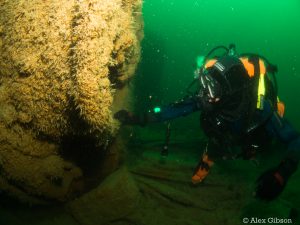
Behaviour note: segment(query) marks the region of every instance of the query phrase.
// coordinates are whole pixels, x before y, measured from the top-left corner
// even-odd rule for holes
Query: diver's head
[[[202,106],[204,112],[210,112],[218,110],[226,109],[230,109],[234,110],[241,103],[242,99],[242,93],[245,89],[249,82],[249,77],[241,61],[237,57],[228,55],[219,58],[213,65],[202,70],[199,77],[200,83],[200,90],[199,94]]]

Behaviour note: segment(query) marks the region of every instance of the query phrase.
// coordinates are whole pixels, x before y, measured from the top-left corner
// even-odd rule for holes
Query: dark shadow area
[[[82,170],[83,174],[83,182],[84,187],[81,187],[83,191],[89,190],[99,184],[103,180],[106,175],[110,173],[116,160],[118,160],[116,154],[111,153],[109,150],[114,143],[115,140],[110,137],[104,135],[106,134],[97,133],[97,131],[89,132],[90,126],[81,118],[78,107],[76,108],[74,100],[70,96],[70,106],[68,109],[67,113],[69,117],[70,125],[74,129],[71,129],[79,132],[75,133],[71,133],[66,135],[61,138],[60,142],[60,146],[59,153],[63,159],[72,162],[76,165]],[[103,140],[107,140],[107,142],[103,143]],[[112,166],[108,165],[112,162]]]
[[[99,167],[105,158],[105,152],[101,149],[97,148],[97,138],[90,136],[85,136],[69,135],[62,138],[60,153],[62,157],[67,160],[75,162],[77,166],[79,166],[87,176],[92,175],[95,169]]]
[[[53,204],[47,206],[45,205],[43,206],[39,205],[33,206],[35,205],[22,204],[8,197],[0,196],[0,224],[2,225],[6,224],[17,225],[24,225],[51,224],[57,220],[61,222],[61,224],[68,225],[77,225],[78,223],[73,219],[71,215],[67,213],[63,205]]]
[[[117,66],[109,67],[109,79],[112,85],[117,89],[122,89],[126,84],[126,82],[122,82],[118,79],[120,76],[120,72],[119,72],[121,67],[123,66],[121,65]]]

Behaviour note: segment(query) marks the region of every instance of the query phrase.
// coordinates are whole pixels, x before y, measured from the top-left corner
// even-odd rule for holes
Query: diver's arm
[[[276,137],[282,142],[286,144],[288,149],[287,155],[286,157],[290,160],[292,160],[297,165],[300,159],[300,135],[292,126],[286,119],[279,116],[278,113],[274,113],[268,125],[271,129],[270,130],[273,134]]]
[[[153,110],[149,110],[146,114],[145,112],[145,118],[147,122],[161,122],[171,120],[180,117],[188,115],[196,111],[200,111],[200,106],[199,102],[195,96],[190,96],[178,101],[173,103],[166,106],[154,108]]]
[[[140,115],[135,115],[125,110],[120,110],[120,111],[116,113],[114,117],[124,124],[136,125],[140,125],[143,126],[149,123],[161,122],[170,120],[183,116],[185,116],[192,113],[196,111],[199,111],[201,107],[197,98],[197,96],[189,96],[179,101],[173,103],[166,106],[161,107],[157,107],[144,113]]]

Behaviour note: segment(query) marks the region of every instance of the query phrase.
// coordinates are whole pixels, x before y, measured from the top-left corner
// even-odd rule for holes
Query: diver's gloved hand
[[[114,118],[120,121],[122,124],[127,125],[138,125],[142,126],[145,125],[145,121],[141,118],[135,115],[128,111],[123,109],[119,111],[114,114]]]
[[[285,160],[277,167],[269,170],[264,173],[257,179],[257,183],[255,195],[258,198],[262,200],[270,201],[276,198],[283,190],[290,176],[295,172],[297,167],[297,163],[295,161],[291,160]]]

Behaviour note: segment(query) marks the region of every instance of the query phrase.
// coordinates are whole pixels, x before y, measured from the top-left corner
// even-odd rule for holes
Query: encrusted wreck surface
[[[45,1],[1,0],[0,5],[0,190],[21,200],[33,203],[40,203],[52,200],[64,201],[84,190],[93,182],[90,178],[97,173],[108,173],[116,167],[118,159],[117,152],[118,144],[114,144],[118,124],[112,119],[112,109],[121,107],[128,92],[123,88],[125,83],[133,75],[140,56],[140,41],[142,37],[141,0],[59,0]],[[90,162],[97,158],[102,161]],[[107,151],[114,152],[107,156]]]

